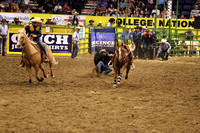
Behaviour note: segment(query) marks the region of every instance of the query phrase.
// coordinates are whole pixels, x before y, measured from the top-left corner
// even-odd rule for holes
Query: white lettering
[[[13,34],[11,38],[11,39],[13,43],[17,43],[17,35],[19,34]]]
[[[68,35],[57,35],[56,38],[57,36],[57,40],[56,44],[68,44]],[[63,41],[63,43],[60,42]]]
[[[56,41],[52,40],[55,38],[55,35],[46,35],[44,38],[44,42],[48,44],[52,44]],[[53,38],[51,40],[51,42],[49,38]]]

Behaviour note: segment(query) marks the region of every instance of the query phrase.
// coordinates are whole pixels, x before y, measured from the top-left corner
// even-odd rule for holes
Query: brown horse
[[[116,51],[115,50],[115,54],[113,62],[113,66],[115,74],[114,84],[113,87],[116,88],[117,88],[117,84],[120,84],[121,79],[123,71],[127,68],[126,73],[125,79],[128,79],[128,74],[131,66],[130,55],[131,54],[130,50],[126,50],[129,49],[124,43],[120,43],[122,44],[117,44],[118,47]]]
[[[36,75],[36,79],[40,82],[41,82],[45,79],[41,77],[39,79],[38,74],[40,68],[43,72],[44,77],[46,78],[48,77],[46,73],[43,65],[42,64],[43,61],[41,55],[40,49],[37,45],[37,44],[31,41],[30,40],[27,36],[25,32],[25,30],[19,30],[18,34],[17,45],[18,49],[21,46],[23,50],[23,60],[25,64],[27,70],[29,74],[29,85],[33,84],[32,83],[31,76],[31,67],[33,66],[35,69]],[[57,63],[54,57],[50,48],[45,43],[45,47],[47,51],[47,55],[49,60],[49,62],[51,73],[51,77],[54,77],[53,70],[53,64],[57,64]]]

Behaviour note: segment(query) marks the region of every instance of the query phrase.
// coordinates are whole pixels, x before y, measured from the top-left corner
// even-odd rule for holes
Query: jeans
[[[42,38],[38,38],[36,41],[42,50],[44,51],[45,55],[46,56],[47,56],[47,52],[45,47],[41,39]]]
[[[101,73],[105,75],[111,72],[112,70],[113,69],[103,63],[102,61],[98,61],[100,62],[96,65],[101,69]]]
[[[136,56],[139,56],[139,49],[140,45],[137,41],[135,44],[135,49],[133,53],[134,53],[134,57],[136,58]]]
[[[77,56],[79,49],[78,42],[75,42],[75,45],[73,42],[73,50],[71,58],[72,57],[73,58]]]
[[[7,39],[7,37],[3,37],[2,35],[2,38],[0,40],[0,53],[1,51],[1,44],[3,44],[2,47],[3,48],[2,55],[5,56],[5,50]]]
[[[166,50],[162,50],[159,54],[162,59],[164,60],[168,60],[169,53],[166,52],[168,51]],[[167,53],[166,57],[165,59],[164,55],[165,57],[165,53]]]
[[[151,44],[144,43],[143,47],[144,51],[144,57],[146,58],[150,58],[150,56]]]

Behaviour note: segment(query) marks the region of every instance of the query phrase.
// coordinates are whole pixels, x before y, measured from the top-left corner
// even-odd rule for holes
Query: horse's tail
[[[58,63],[55,59],[54,55],[53,57],[53,64],[57,65]]]

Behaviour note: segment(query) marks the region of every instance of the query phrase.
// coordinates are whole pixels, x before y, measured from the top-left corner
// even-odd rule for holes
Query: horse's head
[[[20,48],[21,46],[24,47],[24,41],[26,36],[25,31],[26,30],[20,30],[18,31],[17,42],[17,47]]]
[[[118,42],[117,47],[116,53],[118,60],[120,63],[122,62],[126,55],[127,51],[124,47],[124,43],[123,42],[119,44]]]

